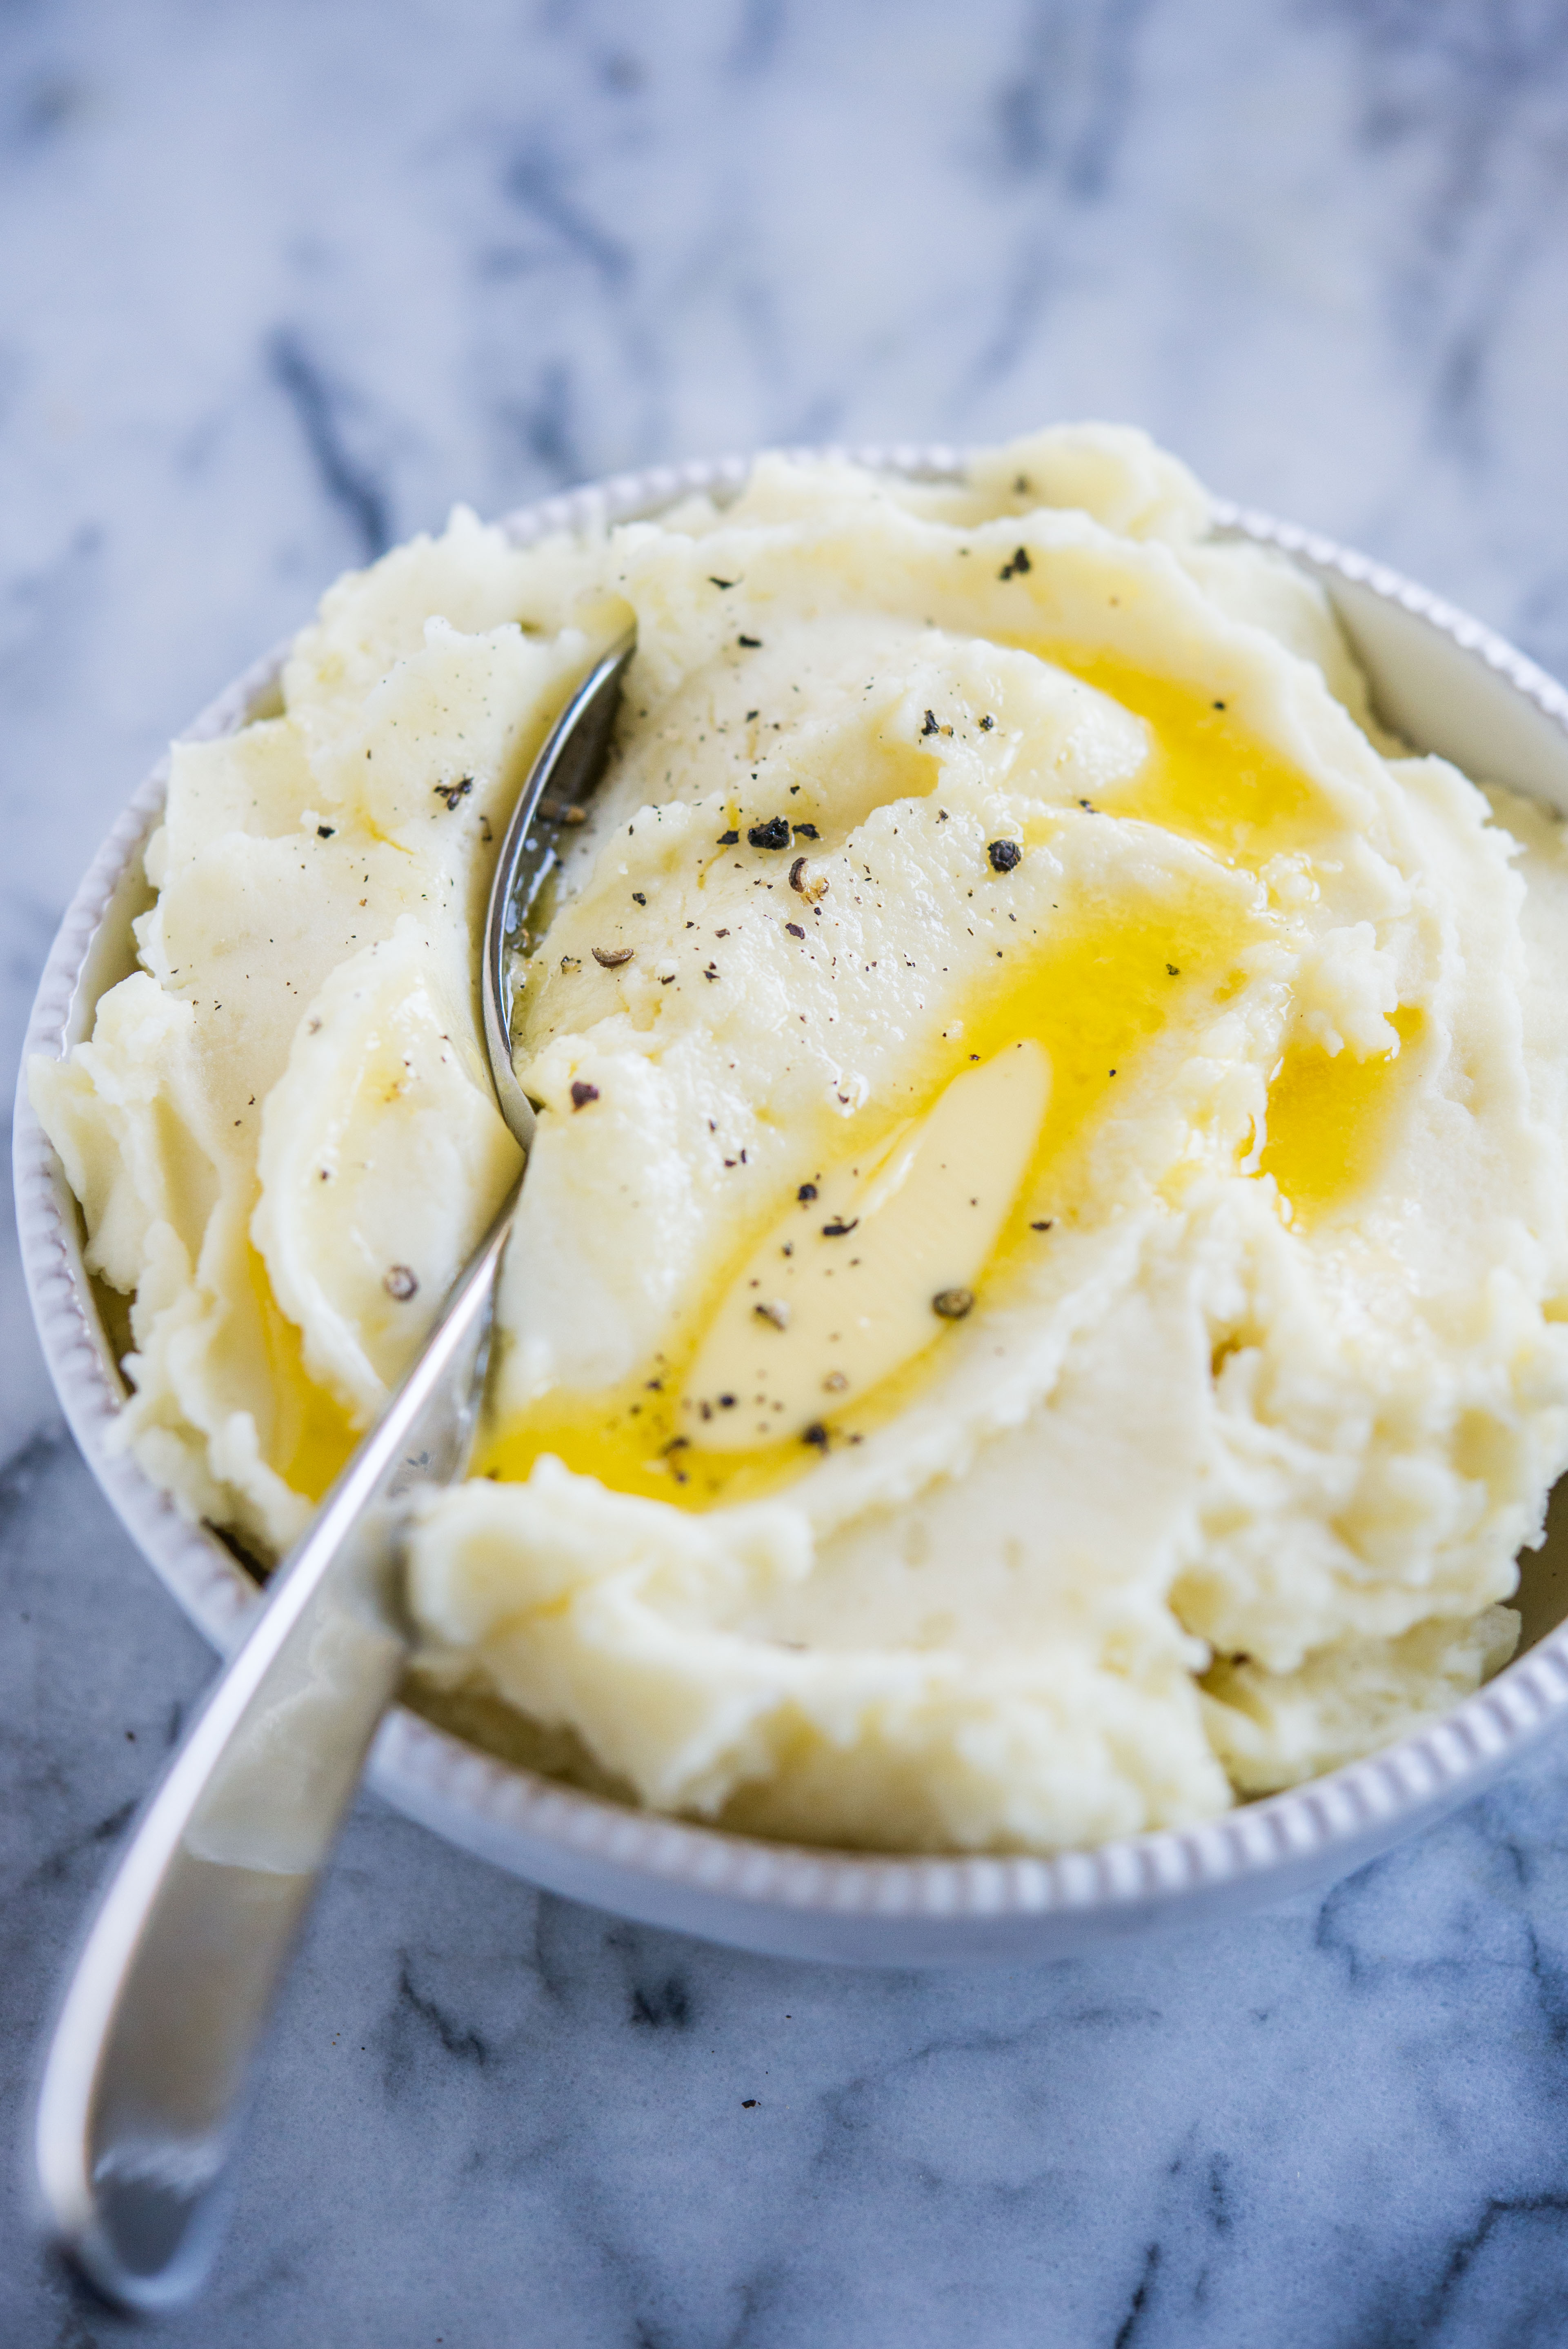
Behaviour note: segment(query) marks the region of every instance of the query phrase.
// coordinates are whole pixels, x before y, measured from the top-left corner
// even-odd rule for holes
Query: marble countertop
[[[994,436],[1082,412],[1145,422],[1226,492],[1324,528],[1399,564],[1568,670],[1568,8],[1555,0],[442,0],[35,2],[0,11],[0,741],[10,848],[0,871],[0,1021],[13,1062],[39,962],[88,851],[162,743],[237,667],[304,616],[328,578],[466,499],[486,512],[625,464],[782,440]],[[1542,1747],[1490,1796],[1328,1894],[1218,1931],[988,1975],[859,1974],[737,1956],[534,1894],[365,1800],[315,1920],[264,2073],[230,2240],[203,2306],[144,2336],[192,2349],[1527,2349],[1568,2339],[1568,1751]],[[0,1264],[0,2046],[5,2136],[19,2138],[37,2038],[67,1945],[119,1832],[211,1670],[210,1657],[119,1531],[62,1430],[31,1336],[7,1221]],[[94,2349],[130,2332],[77,2297],[29,2237],[12,2156],[0,2163],[0,2339],[11,2349]]]

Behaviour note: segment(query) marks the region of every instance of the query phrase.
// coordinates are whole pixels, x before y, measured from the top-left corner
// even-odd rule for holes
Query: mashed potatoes
[[[1209,537],[1203,493],[1139,434],[1085,427],[1040,434],[976,460],[963,485],[911,485],[830,461],[761,460],[739,499],[521,552],[467,515],[335,587],[284,669],[281,709],[228,741],[177,749],[136,974],[103,998],[91,1042],[34,1074],[35,1097],[85,1210],[93,1269],[134,1299],[126,1441],[184,1506],[269,1553],[289,1542],[412,1351],[517,1168],[478,1040],[473,948],[494,845],[531,750],[601,643],[633,614],[639,636],[611,770],[532,927],[519,980],[520,1075],[543,1112],[500,1297],[502,1344],[474,1475],[420,1511],[408,1568],[425,1676],[449,1714],[649,1804],[769,1834],[883,1847],[1048,1849],[1198,1817],[1363,1753],[1470,1692],[1512,1649],[1514,1563],[1568,1454],[1568,863],[1554,823],[1381,737],[1324,599],[1277,558]]]

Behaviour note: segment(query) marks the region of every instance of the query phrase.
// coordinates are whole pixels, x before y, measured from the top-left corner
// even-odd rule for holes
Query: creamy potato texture
[[[977,460],[962,483],[908,483],[829,460],[761,460],[739,497],[521,551],[466,516],[335,588],[286,665],[279,709],[228,741],[177,749],[135,974],[102,999],[92,1040],[33,1085],[85,1212],[94,1270],[134,1299],[126,1440],[186,1506],[273,1552],[290,1540],[397,1373],[516,1170],[478,1039],[474,947],[493,850],[527,760],[598,646],[634,616],[639,637],[608,774],[534,916],[518,980],[519,1075],[542,1112],[500,1298],[501,1342],[474,1474],[420,1510],[408,1565],[427,1688],[470,1727],[647,1804],[770,1835],[899,1849],[1055,1848],[1200,1816],[1352,1758],[1455,1702],[1512,1650],[1514,1563],[1567,1456],[1568,864],[1555,822],[1382,736],[1322,595],[1279,558],[1211,536],[1203,492],[1140,434],[1087,426],[1038,434]]]

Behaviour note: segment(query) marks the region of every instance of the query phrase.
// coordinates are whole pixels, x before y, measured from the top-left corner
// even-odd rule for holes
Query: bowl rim
[[[788,1910],[894,1928],[920,1920],[974,1932],[1011,1920],[1175,1914],[1244,1878],[1260,1902],[1289,1891],[1305,1862],[1329,1874],[1479,1789],[1525,1743],[1568,1712],[1568,1620],[1443,1717],[1359,1761],[1188,1827],[1158,1829],[1056,1856],[873,1853],[778,1843],[622,1805],[504,1762],[397,1705],[377,1733],[367,1777],[395,1807],[516,1874],[540,1881],[542,1850],[593,1864],[678,1897],[682,1890],[747,1911]],[[115,1440],[124,1388],[86,1280],[77,1206],[28,1100],[26,1069],[35,1053],[58,1060],[84,1030],[85,994],[106,914],[159,816],[170,775],[167,753],[130,797],[87,869],[60,925],[43,970],[23,1046],[14,1132],[16,1206],[24,1272],[45,1357],[67,1420],[97,1481],[139,1548],[195,1624],[222,1653],[237,1645],[262,1595],[216,1535],[186,1518]],[[1215,498],[1213,527],[1297,557],[1321,576],[1365,589],[1426,624],[1532,704],[1568,742],[1568,691],[1490,627],[1393,570],[1317,533]],[[733,456],[645,468],[541,500],[500,518],[514,544],[651,516],[696,493],[735,494],[756,459]],[[934,481],[961,477],[969,452],[948,443],[904,443],[787,450]],[[201,741],[238,730],[277,680],[287,641],[226,686],[178,740]],[[583,1896],[617,1907],[617,1887],[607,1878]],[[717,1930],[699,1914],[690,1930]]]

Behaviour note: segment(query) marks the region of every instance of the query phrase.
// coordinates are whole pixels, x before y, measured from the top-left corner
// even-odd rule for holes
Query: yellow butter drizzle
[[[1112,656],[1067,645],[1043,644],[1038,652],[1145,720],[1152,735],[1150,758],[1132,781],[1105,793],[1106,812],[1139,818],[1202,845],[1220,861],[1254,870],[1279,853],[1306,846],[1324,823],[1321,796],[1303,772],[1242,722],[1227,693],[1203,694],[1169,679],[1148,676]]]
[[[269,1389],[274,1402],[273,1424],[263,1447],[268,1464],[292,1489],[316,1502],[323,1498],[352,1453],[360,1437],[337,1399],[309,1377],[304,1363],[302,1334],[276,1303],[263,1258],[253,1247],[248,1248],[249,1267],[267,1361]]]
[[[1316,1039],[1307,1035],[1290,1044],[1271,1083],[1266,1110],[1266,1141],[1259,1164],[1260,1174],[1273,1176],[1295,1222],[1307,1225],[1338,1204],[1353,1199],[1373,1174],[1386,1145],[1388,1122],[1398,1097],[1391,1080],[1396,1061],[1402,1061],[1408,1078],[1421,1026],[1421,1012],[1413,1007],[1401,1007],[1390,1018],[1399,1041],[1391,1050],[1357,1060],[1346,1045],[1332,1057]]]

